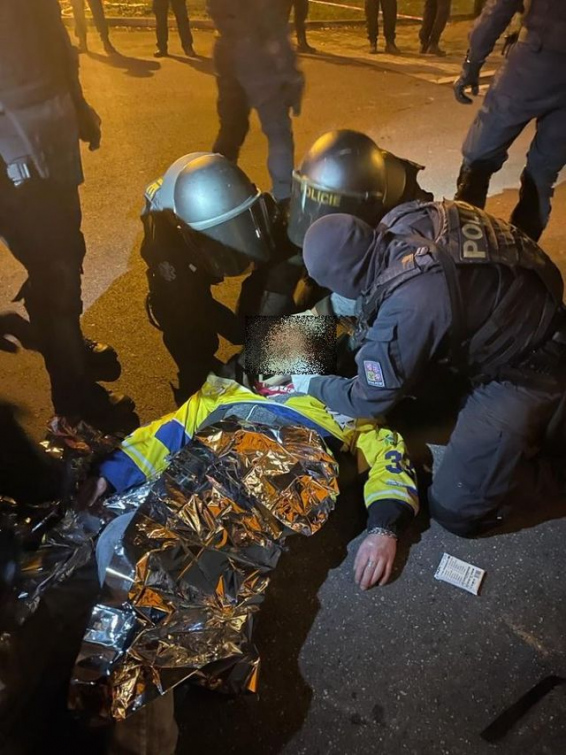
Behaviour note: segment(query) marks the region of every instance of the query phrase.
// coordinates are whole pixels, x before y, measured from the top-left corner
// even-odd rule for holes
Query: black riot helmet
[[[306,230],[320,217],[335,213],[351,214],[375,226],[387,211],[398,204],[415,199],[432,199],[432,195],[422,191],[415,178],[422,167],[379,148],[375,142],[365,134],[350,130],[336,130],[323,135],[312,146],[305,156],[299,168],[293,172],[293,185],[289,213],[288,234],[291,241],[298,246],[302,246]]]
[[[195,264],[216,277],[233,276],[243,274],[251,263],[263,264],[273,256],[274,244],[271,229],[277,211],[275,203],[270,195],[262,194],[241,169],[222,155],[206,153],[190,160],[176,178],[173,194],[173,211],[185,239],[195,257]]]

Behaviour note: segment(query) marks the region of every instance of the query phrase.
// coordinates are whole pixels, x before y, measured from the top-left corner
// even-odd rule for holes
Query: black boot
[[[86,353],[86,372],[89,378],[95,381],[111,382],[115,381],[120,377],[121,371],[121,367],[117,353],[114,348],[107,344],[101,343],[85,338],[84,342]]]
[[[397,47],[395,41],[386,41],[385,52],[387,54],[398,56],[402,54],[401,50]]]
[[[107,55],[112,56],[112,55],[116,55],[118,54],[116,49],[110,41],[109,38],[107,38],[102,40],[104,49]]]
[[[489,183],[492,173],[484,168],[476,168],[466,167],[463,163],[457,181],[457,190],[454,199],[462,201],[483,209],[485,206],[489,187]]]
[[[541,206],[539,193],[536,185],[528,172],[524,170],[521,176],[521,186],[519,194],[519,201],[511,215],[510,222],[519,228],[531,238],[536,241],[540,238],[545,226],[541,211]]]
[[[438,57],[446,57],[447,54],[446,51],[439,47],[438,43],[431,43],[426,52],[430,55]]]
[[[304,53],[309,53],[313,54],[318,51],[309,44],[306,37],[306,33],[302,34],[297,34],[297,51]]]

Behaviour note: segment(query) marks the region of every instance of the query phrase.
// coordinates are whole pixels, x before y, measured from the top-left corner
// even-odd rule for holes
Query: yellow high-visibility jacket
[[[403,439],[399,434],[379,425],[375,420],[353,420],[330,412],[320,401],[309,395],[293,394],[284,397],[268,398],[256,394],[237,383],[211,374],[201,389],[176,411],[138,429],[125,439],[117,450],[100,465],[100,473],[118,492],[122,492],[160,474],[167,466],[171,457],[191,440],[200,427],[206,425],[211,414],[221,407],[228,408],[238,405],[249,405],[250,409],[261,404],[290,424],[301,424],[317,430],[327,440],[334,438],[341,442],[343,451],[349,451],[357,456],[359,467],[368,468],[368,477],[364,487],[364,498],[372,526],[381,526],[396,531],[398,523],[407,523],[418,510],[418,500],[415,471],[408,457]]]

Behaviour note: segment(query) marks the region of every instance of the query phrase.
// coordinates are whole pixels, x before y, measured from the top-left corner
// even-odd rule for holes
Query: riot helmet
[[[154,211],[170,211],[174,213],[174,196],[175,186],[179,175],[189,163],[198,158],[211,153],[203,152],[195,152],[184,155],[173,162],[171,166],[167,169],[163,176],[147,187],[146,196],[151,202],[151,209]]]
[[[293,174],[293,184],[289,212],[288,236],[295,245],[302,246],[306,231],[318,218],[335,213],[351,214],[375,227],[386,211],[402,202],[425,197],[415,194],[415,186],[421,191],[416,181],[416,176],[421,167],[380,149],[370,137],[360,132],[349,130],[337,130],[325,134],[317,139],[305,156],[300,166]]]
[[[180,229],[195,258],[195,264],[216,277],[233,276],[243,274],[252,262],[262,264],[273,257],[274,244],[271,228],[277,211],[274,200],[267,194],[262,194],[238,166],[219,154],[205,153],[188,161],[176,177],[173,195],[173,212]]]

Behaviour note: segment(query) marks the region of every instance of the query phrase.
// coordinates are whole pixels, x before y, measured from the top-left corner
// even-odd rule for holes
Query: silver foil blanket
[[[154,482],[149,493],[126,528],[107,569],[101,602],[94,607],[71,680],[70,705],[92,716],[120,720],[186,679],[211,688],[233,691],[256,691],[259,657],[251,637],[254,616],[264,598],[270,572],[277,564],[285,537],[292,533],[312,535],[325,523],[338,495],[338,465],[316,432],[301,426],[285,426],[277,429],[228,418],[205,429],[173,458],[167,470]]]
[[[66,467],[67,489],[65,499],[31,507],[21,515],[23,508],[14,504],[12,528],[24,541],[33,539],[36,533],[42,533],[40,547],[24,551],[20,564],[21,574],[17,584],[18,598],[15,610],[16,623],[21,624],[35,611],[43,595],[53,586],[71,577],[74,572],[92,558],[94,541],[102,527],[111,519],[126,511],[135,508],[139,503],[136,494],[119,499],[108,499],[95,509],[87,512],[77,510],[75,498],[77,490],[87,477],[97,460],[105,457],[119,445],[119,439],[103,434],[86,424],[69,425],[64,418],[54,417],[49,424],[47,439],[41,443],[45,452]],[[7,508],[5,501],[2,509]]]

